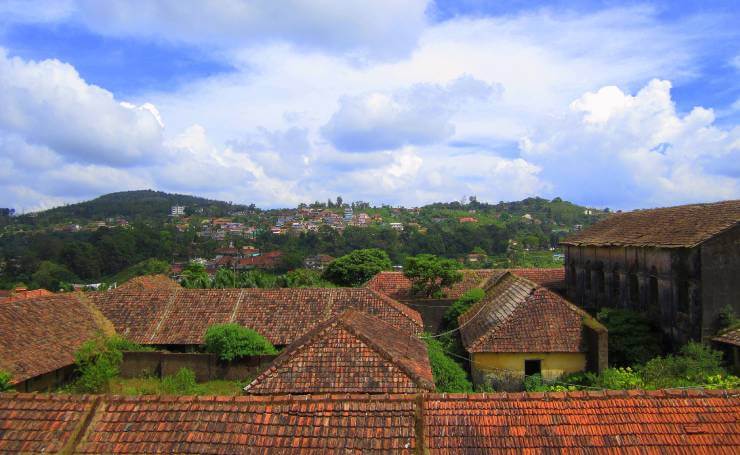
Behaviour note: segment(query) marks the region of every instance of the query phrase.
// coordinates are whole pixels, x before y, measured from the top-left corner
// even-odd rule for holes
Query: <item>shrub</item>
[[[436,388],[438,392],[472,392],[472,384],[468,379],[465,370],[457,363],[445,354],[443,347],[440,342],[432,338],[425,338],[434,379]]]
[[[524,387],[526,391],[537,392],[549,392],[574,391],[579,389],[575,385],[571,385],[556,383],[548,384],[539,373],[524,377]]]
[[[10,382],[12,377],[10,373],[6,372],[7,371],[0,370],[0,392],[8,392],[13,390],[13,388]]]
[[[243,357],[255,355],[263,355],[276,354],[277,352],[273,345],[257,332],[234,323],[229,323],[225,324],[216,324],[209,327],[205,334],[205,351],[218,354],[220,359],[225,361],[229,361]]]
[[[623,309],[607,309],[598,312],[597,319],[607,327],[609,336],[609,360],[611,365],[619,367],[635,366],[643,364],[661,353],[660,340],[660,333],[645,315],[631,310]]]
[[[458,317],[464,313],[483,298],[485,294],[482,288],[474,288],[468,291],[450,306],[446,311],[443,318],[446,330],[452,330],[458,327]]]
[[[617,390],[634,389],[639,389],[646,388],[641,374],[629,367],[625,368],[608,368],[598,375],[590,374],[586,377],[594,377],[590,385],[601,388]]]
[[[145,346],[132,342],[118,335],[112,335],[106,342],[108,347],[122,352],[125,351],[135,351],[139,352],[144,351],[152,351],[156,350],[153,347]]]
[[[665,388],[703,385],[707,382],[708,377],[718,375],[723,376],[725,372],[721,365],[722,353],[711,349],[703,344],[695,342],[690,342],[680,349],[680,355],[669,355],[665,357],[657,357],[647,362],[642,371],[642,375],[645,382],[650,388]]]
[[[392,266],[390,259],[385,251],[372,248],[356,250],[331,262],[326,268],[323,274],[324,279],[341,286],[360,286],[378,273],[385,270],[390,270]]]
[[[199,387],[196,381],[196,377],[194,372],[187,368],[181,368],[176,374],[164,377],[161,384],[161,389],[164,394],[175,395],[194,395],[199,393]]]
[[[79,392],[86,393],[100,393],[109,391],[109,383],[111,379],[118,375],[119,367],[123,357],[121,351],[115,347],[115,343],[112,343],[107,339],[99,337],[92,340],[86,341],[75,353],[75,363],[79,376],[73,385],[73,389]]]

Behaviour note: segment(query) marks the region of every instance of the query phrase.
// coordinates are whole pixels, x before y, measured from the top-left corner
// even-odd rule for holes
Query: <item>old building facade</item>
[[[740,313],[740,201],[727,201],[718,203],[681,206],[616,214],[588,229],[567,238],[562,242],[565,249],[567,296],[571,301],[592,312],[605,308],[627,308],[645,312],[663,330],[667,344],[682,344],[691,339],[697,340],[713,336],[719,328],[719,314],[727,307],[732,308],[736,314]]]

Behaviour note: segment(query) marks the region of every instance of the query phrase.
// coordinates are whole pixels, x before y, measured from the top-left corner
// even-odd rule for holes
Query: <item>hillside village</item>
[[[307,265],[331,274],[340,266],[365,273],[351,285],[334,284],[323,287],[270,288],[193,285],[193,269],[182,271],[183,276],[141,275],[111,289],[52,293],[17,288],[0,297],[0,341],[0,370],[6,372],[5,388],[18,392],[0,394],[0,451],[102,453],[169,451],[207,453],[255,451],[357,451],[435,453],[476,453],[507,449],[542,451],[629,451],[733,453],[740,448],[740,381],[738,374],[740,275],[740,200],[612,214],[561,239],[564,257],[561,267],[466,268],[465,262],[425,255],[409,256],[402,270],[394,270],[387,254],[363,249],[341,257],[310,257]],[[216,262],[227,270],[278,257],[249,246],[228,245],[217,248]],[[325,208],[304,208],[280,218],[283,230],[328,218]],[[640,363],[622,357],[646,349],[638,331],[649,328],[656,355]],[[381,258],[378,270],[360,257]],[[613,322],[616,314],[631,320],[626,326]],[[346,223],[360,223],[347,211]],[[243,353],[230,350],[241,342]]]

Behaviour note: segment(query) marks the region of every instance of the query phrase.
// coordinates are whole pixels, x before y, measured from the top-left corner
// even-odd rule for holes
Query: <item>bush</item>
[[[524,377],[524,387],[526,391],[535,392],[549,392],[574,391],[579,389],[575,385],[571,385],[555,383],[550,384],[546,383],[540,373]]]
[[[440,342],[432,338],[424,338],[426,342],[436,388],[438,392],[472,392],[472,384],[468,379],[465,370],[457,363],[445,354],[443,347]]]
[[[100,393],[109,391],[109,383],[111,379],[118,375],[118,370],[123,358],[121,351],[115,347],[115,343],[111,342],[107,339],[101,337],[87,341],[75,352],[75,364],[79,375],[72,388],[76,391],[84,393]]]
[[[199,387],[196,381],[196,377],[194,372],[187,368],[181,368],[176,374],[164,377],[161,384],[161,389],[164,394],[173,395],[194,395],[199,393]]]
[[[122,352],[127,351],[134,351],[138,352],[147,351],[156,351],[153,347],[148,346],[144,346],[130,341],[122,337],[117,335],[112,335],[106,342],[108,347]]]
[[[459,271],[460,265],[457,261],[450,259],[438,258],[437,256],[429,254],[418,254],[420,255],[407,257],[404,269],[404,275],[412,281],[412,291],[417,294],[427,297],[433,297],[437,298],[444,297],[443,289],[448,287],[462,280],[462,273]]]
[[[444,314],[443,321],[445,325],[445,330],[452,330],[458,327],[458,317],[466,312],[471,307],[481,300],[482,300],[485,294],[482,288],[474,288],[469,290],[449,307]]]
[[[339,286],[359,286],[363,284],[378,273],[385,270],[389,270],[393,267],[390,259],[385,251],[372,248],[356,250],[331,262],[326,268],[323,274],[323,278]]]
[[[263,355],[276,354],[277,352],[273,345],[257,332],[234,323],[229,323],[225,324],[216,324],[209,327],[205,334],[205,351],[218,354],[220,359],[225,361],[229,361],[243,357],[255,355]]]
[[[680,349],[680,355],[669,355],[665,357],[657,357],[646,363],[642,371],[642,375],[646,384],[652,388],[663,388],[693,386],[699,386],[705,384],[710,376],[718,375],[723,376],[725,372],[721,365],[722,353],[711,349],[701,343],[691,342]]]
[[[620,367],[635,366],[643,364],[661,353],[660,340],[660,333],[643,314],[627,309],[607,309],[598,312],[597,319],[608,328],[609,340],[609,361],[612,366]]]
[[[0,370],[0,392],[8,392],[13,390],[13,388],[10,382],[12,377],[10,373],[6,372],[7,371]]]

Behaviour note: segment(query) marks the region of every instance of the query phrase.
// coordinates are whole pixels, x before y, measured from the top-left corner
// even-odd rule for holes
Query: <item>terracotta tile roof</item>
[[[150,344],[201,344],[206,328],[215,323],[235,322],[255,330],[277,345],[287,345],[321,322],[349,308],[359,309],[371,314],[408,333],[419,333],[423,326],[421,316],[415,311],[402,304],[369,289],[357,288],[249,289],[185,289],[119,290],[93,294],[94,302],[113,323],[118,333],[137,343]]]
[[[120,285],[115,289],[122,290],[132,291],[139,290],[162,289],[175,289],[181,287],[177,282],[162,274],[157,275],[150,275],[138,276],[131,279]]]
[[[418,338],[401,331],[377,318],[355,310],[348,310],[319,325],[290,345],[272,364],[244,389],[247,393],[258,394],[286,393],[291,394],[318,393],[411,393],[426,390],[434,390],[434,382],[425,343]]]
[[[70,447],[73,442],[73,437],[80,429],[87,415],[93,410],[94,402],[92,397],[86,396],[15,394],[0,394],[0,453],[58,453]]]
[[[740,199],[715,203],[687,205],[647,210],[642,210],[615,214],[583,231],[573,234],[560,242],[565,245],[622,246],[691,247],[695,246],[740,223]]]
[[[462,281],[445,290],[446,299],[457,299],[470,290],[477,287],[482,287],[487,280],[494,276],[499,276],[508,271],[528,279],[549,289],[554,290],[564,289],[565,268],[559,268],[547,269],[543,268],[516,268],[512,269],[462,269],[463,277]],[[404,276],[403,272],[380,272],[368,281],[364,286],[397,300],[412,300],[416,298],[412,293],[412,282]]]
[[[37,289],[35,290],[31,290],[15,291],[10,293],[7,297],[1,301],[8,302],[34,298],[46,296],[51,296],[55,294],[45,289]]]
[[[740,347],[740,327],[732,329],[723,331],[719,333],[716,337],[712,338],[713,341],[719,342],[736,346]]]
[[[425,442],[431,453],[445,454],[470,453],[650,453],[695,454],[740,453],[740,391],[612,391],[608,392],[531,393],[430,397],[423,402]]]
[[[485,297],[458,318],[462,342],[468,352],[584,352],[583,325],[584,318],[593,319],[587,314],[558,295],[526,279],[509,272],[497,279],[492,279],[485,289]],[[607,330],[597,322],[591,322],[603,330]]]
[[[436,454],[479,453],[586,453],[737,454],[740,448],[740,390],[723,391],[695,390],[633,391],[493,394],[363,395],[356,394],[292,396],[189,397],[145,396],[140,397],[0,394],[0,452],[55,453],[290,453],[294,452],[311,453],[427,453]]]
[[[73,354],[83,342],[96,336],[98,332],[112,333],[112,326],[94,307],[77,294],[67,293],[49,296],[17,300],[0,304],[0,367],[12,374],[12,382],[17,383],[42,374],[73,364],[74,360]]]

